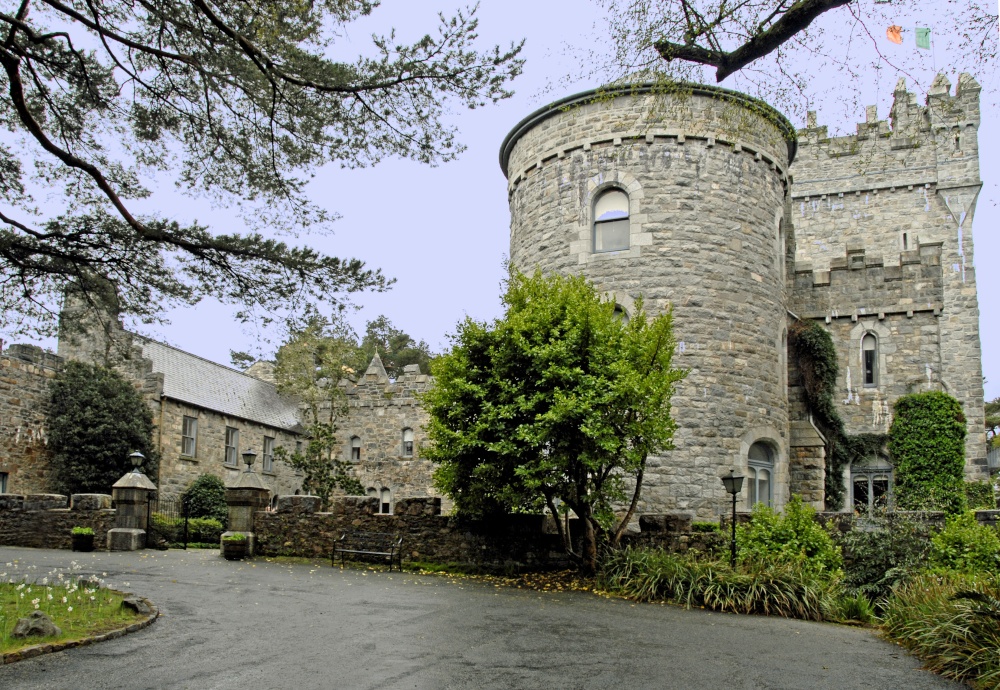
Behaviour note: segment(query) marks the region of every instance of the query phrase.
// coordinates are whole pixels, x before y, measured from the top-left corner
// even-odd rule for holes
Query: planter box
[[[72,551],[81,552],[92,552],[94,549],[94,535],[92,534],[87,535],[81,534],[73,534],[71,537],[71,545]]]
[[[221,545],[222,556],[227,560],[243,560],[247,556],[249,540],[235,541],[228,541],[222,540]]]

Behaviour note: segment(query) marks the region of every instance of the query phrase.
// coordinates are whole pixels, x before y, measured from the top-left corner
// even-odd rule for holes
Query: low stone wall
[[[0,545],[38,548],[71,549],[71,529],[76,526],[91,527],[94,531],[94,547],[101,550],[107,542],[107,532],[114,527],[116,510],[111,509],[111,496],[98,494],[75,494],[69,500],[65,495],[51,494],[1,494],[0,499]]]

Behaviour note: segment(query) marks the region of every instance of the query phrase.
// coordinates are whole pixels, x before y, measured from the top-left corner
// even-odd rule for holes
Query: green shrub
[[[968,507],[970,509],[983,509],[992,510],[997,508],[997,503],[994,491],[994,487],[990,481],[985,480],[974,482],[967,481],[964,485],[964,490]]]
[[[968,682],[977,688],[1000,688],[1000,624],[1000,577],[956,573],[934,574],[927,573],[898,588],[888,603],[882,623],[887,636],[906,647],[924,662],[927,669],[959,681]]]
[[[74,526],[71,530],[71,534],[76,535],[88,535],[93,536],[94,532],[93,528],[89,527],[81,526]]]
[[[971,510],[963,514],[949,517],[944,528],[931,539],[930,563],[934,566],[942,569],[974,573],[1000,573],[1000,536],[996,528],[980,524]]]
[[[196,478],[182,495],[182,500],[190,517],[205,518],[212,518],[219,521],[225,526],[228,520],[228,509],[225,496],[225,486],[222,479],[212,474],[205,473]]]
[[[872,520],[868,519],[854,525],[853,529],[840,537],[844,560],[842,584],[848,596],[866,595],[879,608],[893,589],[926,566],[931,545],[929,528],[922,523],[892,515]]]
[[[964,444],[966,432],[966,420],[959,401],[945,393],[936,391],[907,395],[899,398],[894,405],[894,417],[889,434],[889,450],[895,470],[895,492],[897,507],[910,510],[943,510],[954,515],[965,510],[964,471],[965,461]]]
[[[853,595],[844,594],[837,599],[832,608],[831,614],[834,619],[841,621],[857,621],[866,624],[872,624],[876,619],[874,606],[865,594],[859,592]]]
[[[691,531],[694,533],[705,533],[720,532],[720,524],[713,522],[705,522],[693,521],[691,527]]]
[[[247,536],[241,532],[235,532],[237,533],[230,534],[222,538],[222,542],[242,542],[247,540]]]
[[[836,580],[827,575],[803,567],[800,562],[778,562],[765,560],[741,565],[734,571],[725,561],[701,561],[655,549],[627,549],[609,554],[599,575],[599,586],[640,601],[667,600],[687,606],[701,606],[719,611],[749,614],[760,614],[819,620],[832,607]]]
[[[190,518],[188,522],[188,543],[213,543],[217,545],[224,529],[222,523],[212,518]],[[179,544],[184,542],[184,518],[171,518],[155,512],[151,517],[153,529],[162,536],[165,541],[171,544]]]
[[[783,514],[778,514],[772,509],[760,503],[754,507],[750,522],[737,528],[738,559],[742,564],[765,563],[786,563],[798,565],[807,571],[838,577],[842,562],[840,547],[835,544],[830,534],[815,519],[815,510],[795,495],[786,506]]]

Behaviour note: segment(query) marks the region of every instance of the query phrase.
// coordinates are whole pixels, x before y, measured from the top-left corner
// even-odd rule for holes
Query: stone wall
[[[889,123],[880,120],[873,105],[853,136],[831,137],[811,112],[807,127],[798,133],[799,151],[793,166],[792,213],[796,243],[796,287],[803,276],[798,271],[822,277],[827,269],[854,284],[827,307],[827,317],[872,318],[882,310],[858,281],[883,269],[888,282],[891,270],[900,272],[912,299],[908,308],[902,300],[897,303],[910,321],[895,329],[904,337],[916,336],[919,342],[904,356],[885,372],[899,378],[891,390],[862,392],[859,403],[853,393],[844,393],[855,409],[844,409],[850,430],[880,428],[886,425],[885,406],[907,388],[938,387],[961,400],[968,424],[966,473],[969,479],[986,477],[981,356],[972,224],[976,201],[981,186],[977,132],[980,121],[979,86],[969,74],[962,74],[953,95],[947,78],[939,74],[928,92],[926,105],[920,105],[901,79],[896,88]],[[858,348],[848,341],[841,343],[841,370],[857,371]],[[859,261],[867,267],[851,280],[849,267],[843,265],[845,253],[849,262]],[[814,299],[822,291],[805,284],[796,299]],[[933,252],[940,269],[929,270],[927,254]],[[902,339],[892,338],[889,348],[903,347]],[[828,293],[835,292],[836,275],[832,275]],[[878,290],[891,287],[876,279]],[[872,320],[876,329],[883,317]],[[877,402],[882,412],[871,411]]]
[[[6,474],[6,492],[22,494],[42,493],[49,490],[50,458],[47,448],[46,419],[49,407],[49,385],[63,364],[62,358],[35,346],[24,345],[10,345],[0,356],[0,473]]]
[[[49,494],[5,494],[0,496],[0,545],[38,548],[71,549],[71,531],[73,527],[91,527],[94,531],[95,548],[100,549],[107,543],[107,532],[114,527],[116,511],[110,508],[111,496],[91,494],[74,495],[70,501],[65,495]]]

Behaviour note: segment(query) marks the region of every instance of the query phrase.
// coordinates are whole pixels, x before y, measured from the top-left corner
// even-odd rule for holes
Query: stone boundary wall
[[[76,526],[91,527],[94,531],[95,548],[99,550],[107,543],[107,533],[114,527],[116,511],[111,508],[111,496],[99,494],[75,494],[70,501],[65,495],[51,494],[2,494],[0,498],[0,545],[36,548],[71,549],[71,529]]]

